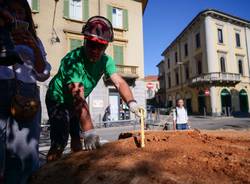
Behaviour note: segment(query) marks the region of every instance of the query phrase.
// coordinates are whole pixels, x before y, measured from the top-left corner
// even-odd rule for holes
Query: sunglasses
[[[98,49],[96,50],[102,51],[106,49],[107,45],[98,43],[99,42],[95,42],[90,40],[86,40],[86,47],[92,49]]]

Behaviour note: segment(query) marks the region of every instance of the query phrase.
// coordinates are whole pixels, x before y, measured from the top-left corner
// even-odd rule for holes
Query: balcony
[[[138,72],[138,66],[134,66],[122,65],[116,65],[117,69],[117,72],[123,77],[129,79],[135,79],[139,77]]]
[[[208,73],[202,74],[193,78],[189,81],[189,86],[193,87],[204,86],[212,85],[215,86],[234,86],[241,81],[241,79],[240,74],[234,73],[228,73],[215,72],[211,73]]]

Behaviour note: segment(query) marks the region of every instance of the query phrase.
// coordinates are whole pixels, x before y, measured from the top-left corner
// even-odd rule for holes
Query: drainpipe
[[[101,0],[98,0],[98,14],[100,17],[101,13]]]

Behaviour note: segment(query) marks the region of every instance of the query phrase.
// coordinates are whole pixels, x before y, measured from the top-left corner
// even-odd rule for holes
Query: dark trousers
[[[68,140],[69,136],[80,139],[80,133],[79,118],[75,118],[77,117],[73,115],[73,108],[65,104],[54,102],[56,101],[50,100],[47,96],[46,99],[46,104],[48,112],[50,127],[50,131],[51,147],[59,148],[64,149],[67,145]]]

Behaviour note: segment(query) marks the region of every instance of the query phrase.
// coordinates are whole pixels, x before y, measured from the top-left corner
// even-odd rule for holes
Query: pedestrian
[[[187,110],[185,109],[184,105],[184,101],[181,97],[180,99],[178,99],[176,103],[177,103],[177,107],[173,109],[173,129],[176,130],[176,129],[179,130],[184,130],[189,129],[188,120]]]
[[[40,104],[40,96],[37,81],[44,81],[49,78],[51,68],[49,64],[46,60],[46,54],[41,40],[37,37],[30,7],[27,0],[8,0],[7,3],[8,10],[13,17],[14,23],[15,25],[11,32],[13,41],[15,45],[15,50],[19,53],[20,57],[24,63],[11,66],[0,66],[0,149],[0,172],[2,176],[3,183],[10,184],[25,184],[31,174],[39,168],[39,161],[38,146],[40,134],[41,111]]]
[[[112,58],[104,53],[109,43],[113,41],[113,27],[109,20],[104,17],[98,16],[94,16],[88,20],[82,31],[84,38],[84,45],[70,52],[61,60],[61,64],[58,72],[51,81],[47,92],[46,101],[51,129],[50,135],[51,141],[51,146],[47,156],[47,161],[52,161],[60,158],[65,147],[66,147],[69,135],[71,136],[71,150],[74,152],[82,150],[82,144],[80,140],[80,131],[82,132],[85,148],[89,150],[94,149],[100,146],[99,136],[95,132],[86,99],[95,87],[103,74],[113,82],[123,99],[128,105],[131,111],[140,116],[139,110],[142,108],[136,102],[128,85],[123,78],[117,75],[115,63]]]

